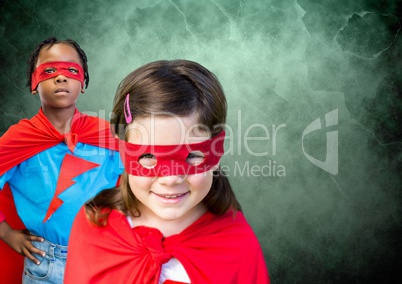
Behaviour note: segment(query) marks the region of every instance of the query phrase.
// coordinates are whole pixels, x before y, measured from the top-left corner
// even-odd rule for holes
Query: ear
[[[81,90],[81,93],[85,93],[85,89],[83,87]]]
[[[32,95],[36,95],[38,93],[36,89],[32,91],[31,90]]]

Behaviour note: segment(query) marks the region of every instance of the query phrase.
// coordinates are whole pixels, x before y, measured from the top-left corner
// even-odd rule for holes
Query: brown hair
[[[227,105],[223,90],[218,80],[214,74],[198,63],[186,60],[174,60],[172,61],[156,61],[145,65],[128,74],[118,86],[114,101],[113,115],[111,120],[112,132],[120,138],[126,140],[126,130],[127,124],[124,113],[124,105],[128,92],[130,96],[129,105],[133,120],[154,115],[166,115],[170,114],[183,117],[196,113],[202,126],[207,128],[213,136],[221,131],[226,121]],[[140,216],[137,206],[138,202],[129,186],[127,173],[123,173],[121,185],[117,188],[100,192],[94,199],[87,203],[86,208],[87,214],[90,220],[97,225],[106,225],[107,217],[111,209],[116,209],[126,213],[130,212],[133,216]],[[213,182],[210,190],[203,202],[211,213],[218,215],[224,214],[228,209],[241,210],[241,206],[238,202],[227,178],[220,168],[213,173]]]

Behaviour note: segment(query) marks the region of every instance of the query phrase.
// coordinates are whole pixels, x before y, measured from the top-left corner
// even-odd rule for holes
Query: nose
[[[158,177],[158,182],[166,186],[173,186],[179,184],[180,184],[185,181],[186,176],[184,175],[172,175],[170,176],[166,176]]]
[[[59,74],[59,75],[55,77],[55,79],[56,83],[60,83],[67,82],[67,77],[61,74]]]

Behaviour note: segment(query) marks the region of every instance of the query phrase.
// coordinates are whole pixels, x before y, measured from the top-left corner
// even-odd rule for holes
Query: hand
[[[42,242],[45,240],[41,237],[35,236],[30,234],[27,230],[14,230],[10,227],[6,221],[0,222],[0,238],[5,242],[18,253],[26,257],[38,265],[40,264],[40,261],[32,255],[35,254],[45,256],[45,252],[36,248],[32,245],[32,241]]]

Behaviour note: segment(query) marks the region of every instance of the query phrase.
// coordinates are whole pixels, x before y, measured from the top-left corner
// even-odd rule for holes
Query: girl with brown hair
[[[269,283],[268,275],[261,248],[255,235],[241,212],[241,208],[227,178],[220,170],[219,161],[224,152],[225,124],[227,108],[226,101],[221,85],[213,73],[197,63],[185,60],[151,62],[130,73],[119,85],[114,102],[113,116],[111,122],[114,134],[120,139],[119,150],[125,169],[120,186],[100,193],[81,210],[76,219],[72,231],[68,256],[65,283]]]

